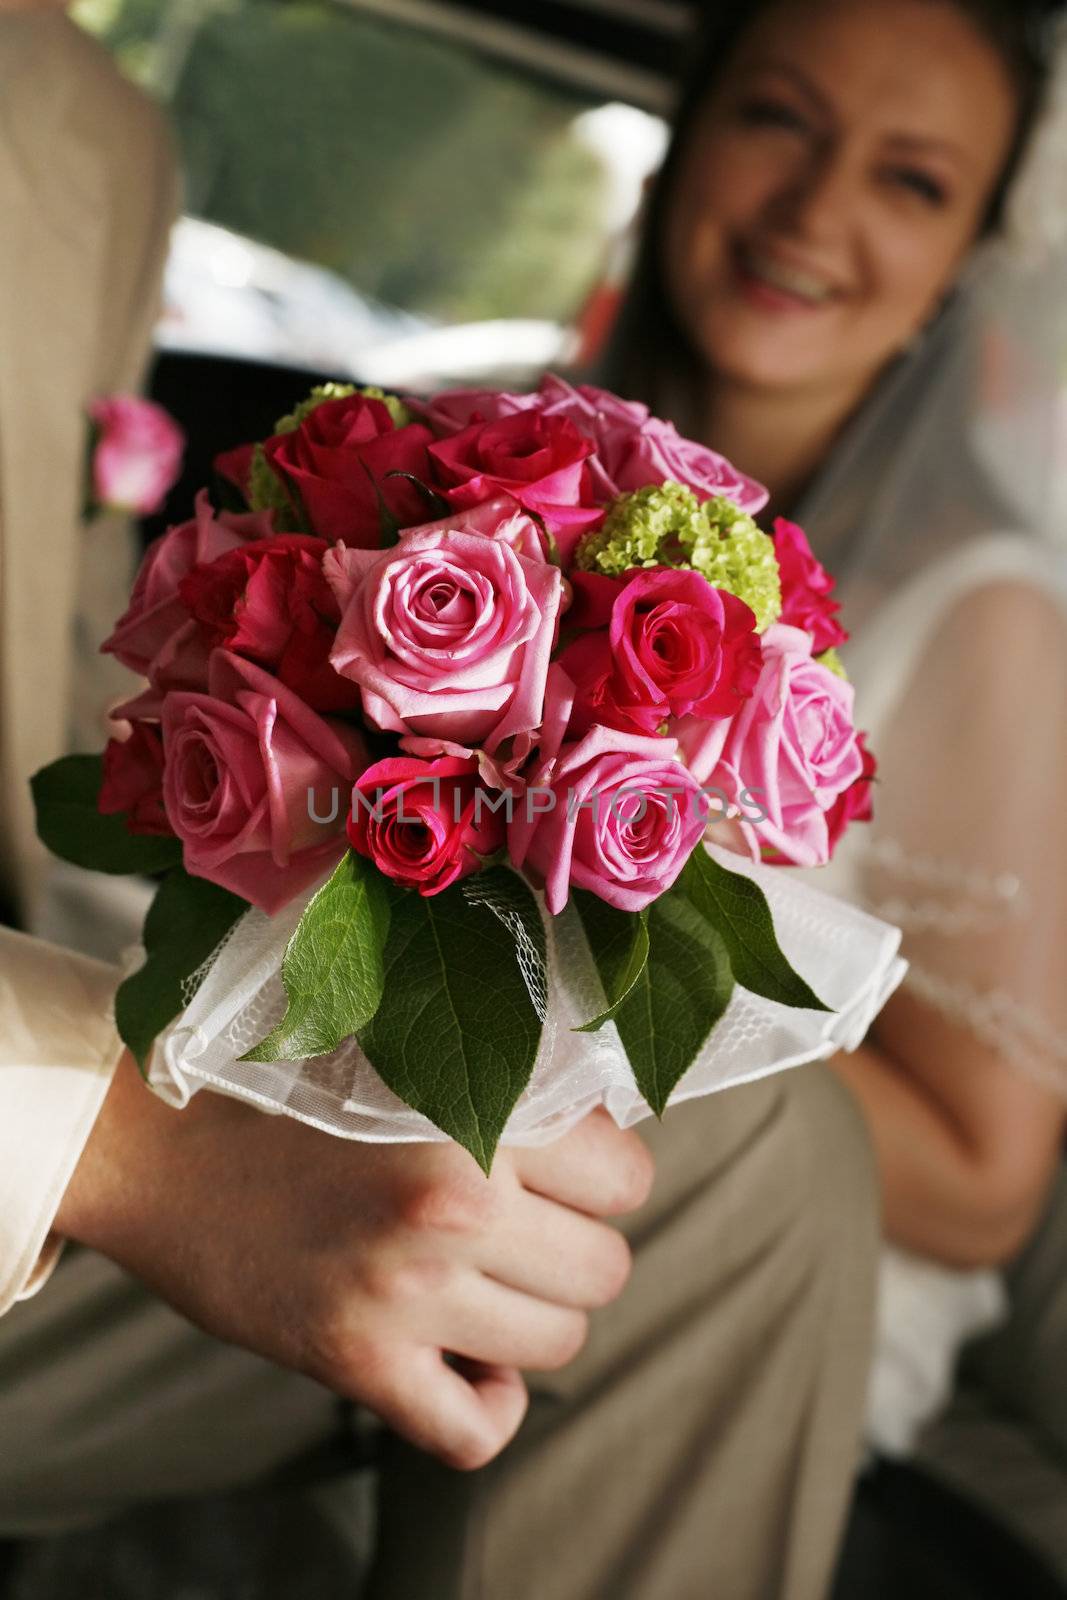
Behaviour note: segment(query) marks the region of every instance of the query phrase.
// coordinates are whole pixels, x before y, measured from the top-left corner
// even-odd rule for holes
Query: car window
[[[73,14],[115,51],[123,67],[171,106],[186,168],[188,218],[176,232],[168,281],[164,343],[358,372],[379,382],[399,384],[534,372],[559,358],[637,204],[643,178],[659,159],[665,138],[659,117],[609,97],[603,82],[581,85],[573,72],[553,74],[544,51],[532,50],[532,67],[478,49],[478,26],[470,22],[453,37],[334,0],[80,0]]]

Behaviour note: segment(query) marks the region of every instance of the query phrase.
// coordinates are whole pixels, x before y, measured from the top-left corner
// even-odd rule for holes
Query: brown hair
[[[705,5],[697,42],[686,49],[688,63],[667,156],[650,192],[633,276],[616,326],[597,374],[597,381],[623,395],[645,401],[655,412],[668,413],[681,428],[691,427],[705,363],[676,317],[663,279],[661,244],[664,222],[678,166],[696,117],[749,27],[774,0],[713,0]],[[1014,141],[985,217],[983,234],[997,227],[1005,198],[1040,109],[1048,77],[1048,27],[1059,0],[945,0],[970,17],[1002,55],[1017,85],[1019,109]],[[670,397],[665,391],[669,374]]]

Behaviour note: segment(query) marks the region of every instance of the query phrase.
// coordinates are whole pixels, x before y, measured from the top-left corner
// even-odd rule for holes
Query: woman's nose
[[[859,200],[859,184],[856,164],[850,160],[847,152],[836,148],[809,151],[805,161],[787,174],[770,202],[774,222],[796,236],[815,242],[830,241],[841,237],[856,214]]]

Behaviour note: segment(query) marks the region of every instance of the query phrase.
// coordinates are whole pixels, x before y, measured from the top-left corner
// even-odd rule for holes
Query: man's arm
[[[118,974],[107,966],[0,927],[0,1315],[15,1301],[41,1287],[58,1257],[58,1240],[44,1248],[55,1213],[99,1112],[122,1048],[108,1014]]]
[[[488,1180],[468,1153],[452,1143],[377,1145],[345,1140],[206,1091],[177,1112],[144,1087],[129,1056],[124,1056],[60,1210],[56,1225],[67,1235],[107,1255],[208,1333],[308,1375],[368,1407],[411,1442],[461,1469],[481,1467],[507,1444],[524,1416],[527,1397],[519,1369],[551,1370],[569,1363],[585,1342],[588,1312],[616,1298],[629,1276],[630,1254],[620,1231],[602,1221],[643,1205],[652,1183],[652,1159],[637,1133],[619,1131],[604,1111],[594,1112],[567,1136],[544,1148],[499,1150]]]

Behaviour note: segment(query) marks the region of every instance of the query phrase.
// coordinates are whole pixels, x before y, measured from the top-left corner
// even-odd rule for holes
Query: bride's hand
[[[315,1378],[333,1390],[366,1405],[403,1436],[458,1468],[476,1468],[493,1458],[516,1432],[528,1403],[519,1368],[550,1370],[570,1362],[585,1342],[588,1311],[615,1299],[627,1280],[631,1257],[620,1232],[599,1220],[639,1208],[652,1186],[651,1158],[637,1134],[619,1131],[603,1112],[594,1113],[568,1136],[541,1150],[500,1150],[488,1181],[468,1154],[452,1144],[375,1145],[343,1140],[205,1091],[177,1113],[143,1087],[131,1058],[125,1056],[57,1218],[57,1231],[109,1256],[206,1331]]]

